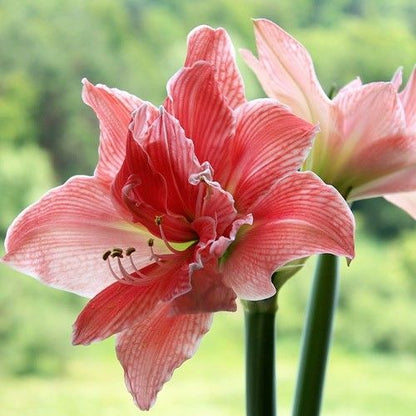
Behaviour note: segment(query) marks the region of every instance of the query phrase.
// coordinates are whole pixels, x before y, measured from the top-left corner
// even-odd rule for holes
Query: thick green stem
[[[276,336],[275,327],[275,319],[277,308],[277,296],[261,301],[244,301],[245,323],[246,369],[246,416],[276,416],[276,389],[275,356],[276,352],[275,343]]]
[[[317,416],[320,412],[327,361],[331,340],[334,314],[336,307],[338,294],[339,266],[339,258],[329,254],[324,254],[319,256],[308,306],[306,321],[303,334],[302,346],[293,412],[293,416]]]

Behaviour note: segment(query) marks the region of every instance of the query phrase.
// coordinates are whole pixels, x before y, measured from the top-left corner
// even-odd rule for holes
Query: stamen
[[[166,246],[173,254],[179,254],[182,252],[178,250],[177,250],[171,246],[164,233],[162,226],[162,217],[160,216],[156,216],[155,218],[155,222],[156,224],[159,228],[160,235]],[[149,245],[149,247],[153,247],[151,246]]]
[[[104,261],[107,260],[111,253],[111,250],[107,250],[103,255],[102,257]]]
[[[137,250],[133,247],[130,247],[126,249],[125,252],[126,256],[130,256],[132,253],[136,251]]]
[[[111,255],[112,258],[118,257],[123,258],[123,250],[120,248],[113,248],[113,249],[110,255]]]
[[[110,271],[113,277],[122,284],[143,285],[143,280],[138,281],[125,269],[121,262],[121,258],[123,258],[123,249],[119,248],[115,248],[107,251],[103,254],[103,260],[107,261]],[[137,268],[132,259],[131,254],[136,251],[134,247],[128,247],[125,251],[126,256],[129,257],[131,263],[137,276],[148,281],[150,278],[144,274]],[[115,272],[111,264],[110,258],[116,258],[118,265],[120,271],[122,275],[122,278]]]
[[[151,253],[150,260],[155,260],[153,261],[158,262],[160,261],[160,257],[156,254],[155,253],[153,248],[154,244],[154,240],[153,238],[149,238],[148,243],[148,245],[150,249]]]

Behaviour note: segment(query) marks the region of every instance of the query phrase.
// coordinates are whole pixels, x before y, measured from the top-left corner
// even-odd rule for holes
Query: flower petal
[[[346,139],[354,143],[356,147],[362,147],[381,138],[401,134],[406,127],[404,113],[393,84],[386,82],[375,82],[353,89],[348,89],[343,92],[338,94],[334,99],[338,115],[337,125],[339,130]],[[362,114],[366,111],[365,118]]]
[[[105,338],[135,325],[152,313],[153,309],[163,302],[167,302],[191,289],[188,264],[181,256],[169,262],[163,271],[159,270],[161,266],[153,264],[141,270],[144,275],[148,275],[151,280],[147,283],[139,284],[143,278],[137,277],[135,285],[117,282],[108,287],[90,300],[78,317],[74,325],[73,344],[87,344]],[[151,276],[157,272],[158,276]]]
[[[412,192],[407,192],[394,194],[384,195],[385,199],[402,209],[415,219],[416,219],[416,191]]]
[[[235,303],[236,295],[233,290],[223,284],[222,274],[217,271],[215,266],[216,260],[212,265],[205,264],[203,269],[195,270],[192,275],[192,290],[173,300],[172,307],[173,311],[178,314],[226,311],[236,311],[237,308]]]
[[[103,253],[113,247],[135,247],[139,261],[139,265],[143,266],[149,262],[149,248],[147,244],[146,232],[140,228],[132,226],[125,222],[114,208],[109,195],[109,189],[95,178],[87,177],[74,177],[65,184],[48,192],[44,197],[21,213],[9,228],[5,242],[6,252],[3,261],[23,272],[33,276],[54,287],[63,289],[86,296],[92,296],[114,282],[108,266],[102,259]]]
[[[330,101],[322,89],[316,76],[311,57],[307,51],[301,44],[273,22],[265,19],[256,19],[254,22],[257,47],[259,56],[258,60],[248,51],[241,51],[246,62],[256,74],[265,91],[268,96],[276,99],[289,106],[296,115],[312,123],[320,123],[322,131],[326,131]]]
[[[191,218],[194,213],[195,202],[198,194],[198,189],[188,181],[191,175],[201,173],[203,169],[195,155],[194,148],[192,141],[186,138],[183,130],[177,120],[164,110],[162,110],[161,114],[150,127],[148,133],[142,140],[142,144],[151,161],[153,167],[155,171],[162,175],[166,182],[168,191],[167,207],[172,213],[181,214]]]
[[[186,60],[184,66],[189,68],[198,61],[205,61],[214,65],[215,69],[215,77],[220,87],[222,94],[226,97],[228,105],[232,108],[236,108],[241,104],[245,102],[244,88],[241,76],[237,67],[235,59],[235,52],[230,38],[225,30],[221,28],[217,29],[213,29],[207,26],[198,26],[188,35],[188,47]]]
[[[406,121],[408,128],[412,130],[416,130],[416,66],[415,66],[407,83],[404,89],[399,95],[403,105],[406,117]]]
[[[400,169],[380,175],[374,179],[368,181],[360,186],[358,186],[352,190],[348,196],[348,200],[351,201],[375,197],[383,196],[386,194],[391,194],[414,191],[416,188],[416,165],[414,162],[412,165],[404,166]]]
[[[223,270],[225,283],[234,289],[238,296],[243,299],[256,300],[271,297],[276,291],[271,282],[272,273],[290,261],[319,253],[330,253],[351,258],[354,256],[354,218],[348,206],[338,192],[332,187],[324,184],[321,179],[311,172],[296,172],[287,176],[276,184],[253,208],[254,223],[252,227],[247,227],[237,238],[236,247],[231,246],[230,254],[226,259]]]
[[[174,370],[186,360],[193,356],[203,335],[209,330],[212,318],[211,314],[170,315],[168,305],[154,312],[138,325],[120,334],[117,340],[117,355],[124,369],[126,385],[138,406],[143,410],[148,410],[154,403],[157,395],[164,383],[170,379]]]
[[[216,81],[213,67],[209,63],[199,62],[189,68],[185,68],[178,72],[169,82],[168,91],[171,102],[171,112],[179,121],[185,131],[185,135],[193,141],[196,155],[201,162],[209,161],[214,170],[215,178],[221,178],[221,170],[227,163],[224,152],[227,141],[234,131],[234,118],[233,113],[222,94]]]
[[[311,147],[313,138],[316,133],[317,129],[309,123],[297,117],[286,108],[275,101],[270,99],[261,99],[249,102],[239,107],[236,113],[237,121],[235,137],[229,143],[229,150],[231,154],[230,161],[227,165],[229,169],[229,177],[232,183],[226,186],[234,188],[233,194],[237,203],[237,209],[241,212],[250,212],[249,206],[254,203],[261,194],[269,189],[276,180],[300,168]]]
[[[82,95],[84,102],[94,110],[100,122],[100,136],[99,161],[95,173],[95,175],[105,182],[111,182],[119,169],[124,159],[125,151],[125,145],[132,112],[143,103],[140,99],[124,91],[116,89],[111,89],[104,85],[100,84],[95,86],[85,79],[83,81],[84,85]]]

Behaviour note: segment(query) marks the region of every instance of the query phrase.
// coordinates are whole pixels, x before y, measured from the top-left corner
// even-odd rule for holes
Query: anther
[[[111,250],[107,250],[103,255],[102,257],[104,261],[106,261],[110,255],[112,251]]]
[[[155,216],[155,222],[157,226],[160,226],[162,223],[162,216]]]
[[[153,247],[154,243],[154,239],[153,238],[149,238],[148,242],[148,246],[151,247]]]
[[[123,258],[123,251],[120,249],[113,249],[113,250],[110,255],[113,258]]]
[[[126,249],[125,252],[126,256],[130,256],[132,253],[136,251],[137,250],[133,247],[130,247]]]

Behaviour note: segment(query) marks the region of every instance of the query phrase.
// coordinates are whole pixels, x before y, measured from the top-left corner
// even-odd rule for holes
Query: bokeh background
[[[127,90],[158,105],[163,101],[166,82],[183,63],[187,32],[199,24],[226,27],[237,48],[254,48],[251,17],[267,17],[279,24],[305,44],[313,56],[319,78],[327,91],[334,85],[341,86],[359,75],[364,81],[389,80],[398,66],[403,66],[406,81],[416,60],[416,3],[412,0],[152,0],[0,0],[0,238],[4,239],[8,225],[22,209],[51,187],[62,183],[73,174],[92,174],[97,159],[98,125],[93,112],[80,101],[81,78]],[[340,299],[323,411],[326,416],[414,415],[416,404],[416,232],[414,221],[381,199],[362,202],[354,206],[358,224],[357,257],[349,267],[343,267]],[[73,295],[53,290],[0,264],[0,413],[9,416],[135,415],[139,413],[124,386],[122,372],[113,352],[113,339],[88,347],[71,347],[71,326],[86,300]],[[217,314],[212,331],[204,339],[196,356],[179,369],[160,394],[151,415],[235,416],[244,414],[243,320],[240,311],[234,314]],[[314,259],[282,289],[278,318],[278,359],[279,409],[282,415],[290,415],[301,330]],[[244,64],[239,60],[246,83],[248,98],[256,98],[264,94]]]

